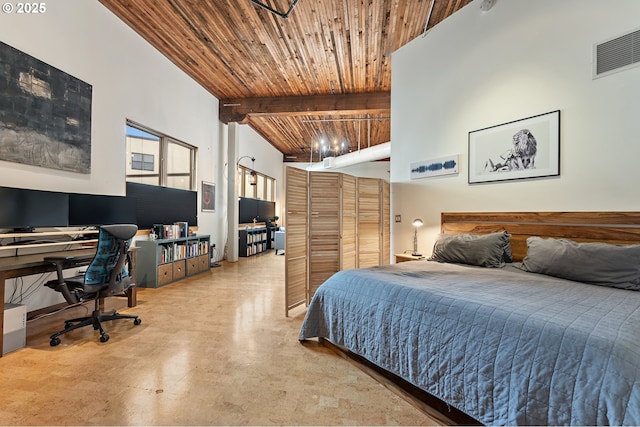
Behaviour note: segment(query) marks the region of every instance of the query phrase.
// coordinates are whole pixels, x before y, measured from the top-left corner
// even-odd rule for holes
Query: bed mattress
[[[492,425],[640,425],[640,292],[584,284],[521,271],[511,265],[496,269],[423,261],[414,261],[395,265],[340,271],[318,288],[311,302],[299,336],[300,340],[321,337],[342,346],[408,381],[485,424]]]

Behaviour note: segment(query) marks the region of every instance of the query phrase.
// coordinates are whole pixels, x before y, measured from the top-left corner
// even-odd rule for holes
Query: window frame
[[[140,182],[135,178],[158,178],[157,183],[151,185],[155,185],[172,188],[185,189],[180,187],[176,187],[169,185],[169,177],[176,177],[183,176],[188,177],[189,185],[188,191],[197,191],[196,162],[198,149],[194,146],[140,124],[127,118],[126,123],[127,128],[131,127],[159,138],[158,169],[158,174],[145,174],[125,173],[125,181]],[[167,163],[169,160],[168,156],[169,144],[175,144],[190,150],[189,155],[189,172],[172,173],[168,173]],[[125,130],[125,141],[127,153],[131,155],[136,154],[146,154],[134,152],[128,145],[128,134]],[[130,170],[138,170],[142,171],[145,169],[135,169],[131,166]],[[128,162],[133,160],[127,159]]]
[[[275,202],[276,196],[275,192],[276,188],[276,179],[256,171],[256,170],[249,167],[238,165],[237,173],[238,175],[238,194],[242,197],[252,198],[258,200],[273,201]],[[266,197],[258,199],[257,194],[257,184],[254,186],[250,186],[252,190],[249,195],[247,192],[247,184],[248,180],[247,177],[252,171],[256,173],[256,183],[261,180],[257,177],[261,177],[263,182],[263,189],[262,194]],[[270,186],[271,190],[268,190],[268,186]]]

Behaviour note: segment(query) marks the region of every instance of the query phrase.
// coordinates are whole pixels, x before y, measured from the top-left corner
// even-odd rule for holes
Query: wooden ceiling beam
[[[374,92],[367,93],[328,95],[294,96],[226,99],[220,100],[219,117],[220,121],[226,124],[233,122],[246,123],[249,115],[253,117],[262,116],[272,116],[285,115],[290,116],[316,114],[326,115],[363,113],[376,114],[390,112],[390,92]]]

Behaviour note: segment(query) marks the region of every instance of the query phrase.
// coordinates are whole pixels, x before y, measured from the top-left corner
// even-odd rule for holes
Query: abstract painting
[[[458,174],[458,155],[451,155],[453,156],[444,157],[410,164],[411,171],[410,178],[415,179],[444,175],[454,174]]]
[[[62,71],[1,42],[0,43],[0,160],[86,174],[91,172],[91,120],[92,86]]]

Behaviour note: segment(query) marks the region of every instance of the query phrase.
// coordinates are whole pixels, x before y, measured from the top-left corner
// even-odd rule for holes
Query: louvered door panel
[[[309,283],[308,302],[318,287],[334,273],[340,270],[340,174],[331,172],[311,172],[309,176],[309,208],[310,212],[309,223]]]
[[[357,227],[358,225],[357,236],[358,267],[362,268],[380,265],[380,250],[381,240],[380,229],[381,225],[380,196],[380,180],[371,178],[357,178]]]
[[[390,225],[391,221],[390,214],[390,184],[385,181],[381,181],[382,189],[382,205],[381,209],[382,213],[382,245],[381,249],[382,253],[382,264],[390,264]]]
[[[285,206],[286,210],[285,225],[285,293],[286,315],[293,308],[306,302],[307,276],[307,238],[308,216],[308,195],[307,172],[293,167],[287,167],[285,173]]]
[[[357,235],[356,209],[357,205],[356,188],[356,177],[343,174],[341,176],[342,183],[341,188],[341,257],[341,270],[356,268],[357,264],[356,239]]]

